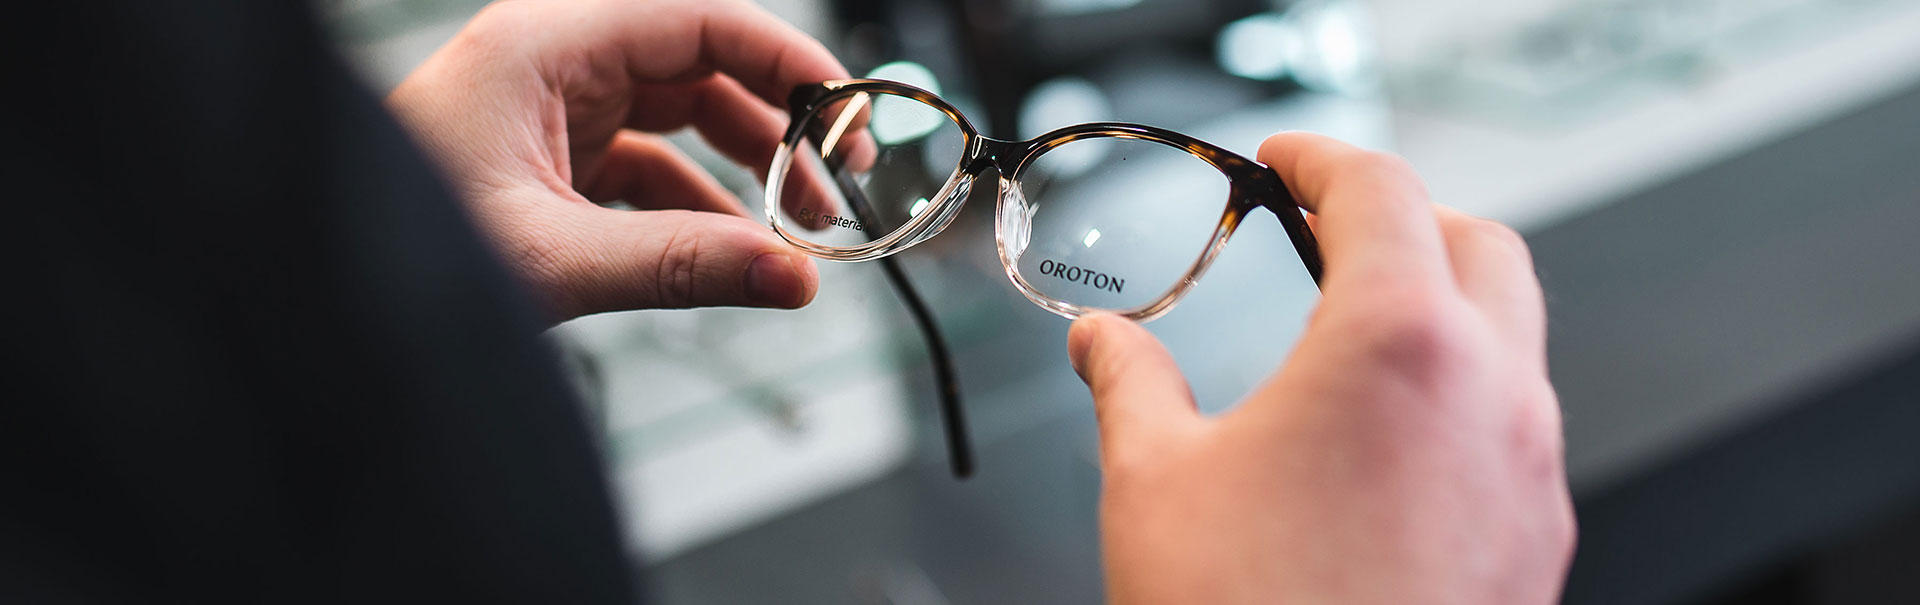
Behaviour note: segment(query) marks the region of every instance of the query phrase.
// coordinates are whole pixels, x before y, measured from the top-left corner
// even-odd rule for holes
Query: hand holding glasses
[[[1043,308],[1068,318],[1106,310],[1144,322],[1166,314],[1198,281],[1242,220],[1259,207],[1278,217],[1306,269],[1317,283],[1323,270],[1317,244],[1288,188],[1270,168],[1224,149],[1176,132],[1129,123],[1093,123],[1064,127],[1027,141],[1004,141],[981,136],[958,110],[928,91],[887,80],[850,79],[799,87],[790,96],[791,123],[766,178],[766,213],[773,230],[800,250],[823,259],[846,261],[880,260],[927,336],[942,390],[942,408],[954,473],[963,477],[971,473],[971,456],[946,347],[920,298],[888,256],[931,238],[948,226],[989,167],[999,175],[995,236],[1007,276],[1026,297]],[[1157,175],[1149,185],[1115,176],[1130,173]]]

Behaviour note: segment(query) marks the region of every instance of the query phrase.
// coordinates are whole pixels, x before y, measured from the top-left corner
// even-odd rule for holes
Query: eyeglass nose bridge
[[[930,207],[938,214],[922,224],[908,238],[901,248],[910,247],[938,235],[948,227],[968,200],[974,185],[980,181],[983,174],[989,167],[997,171],[1004,180],[1026,156],[1032,152],[1032,146],[1026,142],[1007,141],[978,135],[969,128],[967,148],[958,170],[934,197],[930,198]]]
[[[975,135],[968,146],[967,152],[961,166],[961,172],[977,178],[988,168],[992,168],[1004,176],[1011,176],[1022,161],[1032,153],[1033,147],[1032,142],[1010,141]]]

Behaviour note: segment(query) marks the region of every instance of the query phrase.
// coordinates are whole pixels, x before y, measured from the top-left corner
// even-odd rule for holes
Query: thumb
[[[552,253],[560,258],[548,289],[562,294],[562,310],[570,316],[617,310],[714,306],[801,307],[811,301],[818,288],[818,273],[811,259],[762,226],[739,216],[682,210],[626,211],[590,207],[590,212],[574,225],[574,233]]]
[[[1147,447],[1144,443],[1181,426],[1201,420],[1186,381],[1171,356],[1153,335],[1133,321],[1111,314],[1099,313],[1081,317],[1072,325],[1068,340],[1069,355],[1074,367],[1091,390],[1099,426],[1103,459]]]

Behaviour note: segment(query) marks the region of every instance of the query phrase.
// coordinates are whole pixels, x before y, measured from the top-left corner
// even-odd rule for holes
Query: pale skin
[[[763,173],[785,129],[784,98],[796,84],[848,77],[845,70],[820,44],[748,2],[737,0],[595,0],[548,2],[518,0],[493,3],[390,94],[388,103],[440,164],[507,259],[563,319],[612,310],[732,305],[790,308],[806,305],[818,288],[815,264],[747,215],[739,201],[706,172],[655,134],[691,126],[714,147],[742,165]],[[600,207],[591,202],[619,199],[647,211],[633,212]]]
[[[1186,382],[1165,349],[1142,327],[1112,315],[1084,317],[1069,332],[1069,356],[1092,390],[1101,429],[1103,547],[1110,597],[1117,603],[1556,603],[1574,542],[1575,528],[1564,472],[1558,404],[1546,374],[1544,303],[1524,240],[1504,226],[1428,203],[1423,185],[1403,161],[1315,135],[1286,132],[1266,139],[1258,158],[1278,171],[1312,216],[1327,261],[1322,300],[1287,363],[1230,413],[1210,418],[1197,413]]]
[[[1287,132],[1269,138],[1258,152],[1309,209],[1327,261],[1322,300],[1287,363],[1229,414],[1202,417],[1168,352],[1143,328],[1113,315],[1088,316],[1073,324],[1068,355],[1092,390],[1101,436],[1103,553],[1110,599],[1118,603],[1547,603],[1557,599],[1576,533],[1562,463],[1559,409],[1546,372],[1544,306],[1525,243],[1508,228],[1430,203],[1421,181],[1404,162],[1315,135]],[[747,215],[736,198],[653,133],[691,126],[719,150],[748,169],[763,173],[785,125],[783,99],[794,85],[846,77],[845,70],[821,45],[744,0],[511,1],[493,4],[390,95],[389,104],[440,165],[505,258],[561,318],[621,309],[738,305],[792,308],[809,303],[819,286],[815,264]],[[591,203],[617,198],[643,210],[609,210]]]

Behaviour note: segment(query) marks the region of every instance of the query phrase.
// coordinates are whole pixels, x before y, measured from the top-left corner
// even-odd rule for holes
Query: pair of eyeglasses
[[[1071,319],[1095,311],[1108,311],[1143,322],[1164,315],[1193,288],[1246,216],[1263,207],[1278,218],[1310,276],[1318,284],[1323,269],[1318,247],[1302,213],[1277,174],[1263,164],[1184,134],[1140,124],[1105,122],[1067,126],[1023,142],[983,137],[957,109],[931,92],[890,80],[850,79],[797,87],[789,97],[790,124],[765,181],[768,224],[785,240],[810,255],[834,261],[879,261],[927,340],[941,394],[941,412],[953,474],[960,478],[972,474],[973,457],[947,346],[923,300],[890,256],[935,236],[949,226],[989,168],[998,175],[995,236],[1007,277],[1024,296],[1044,309]]]

